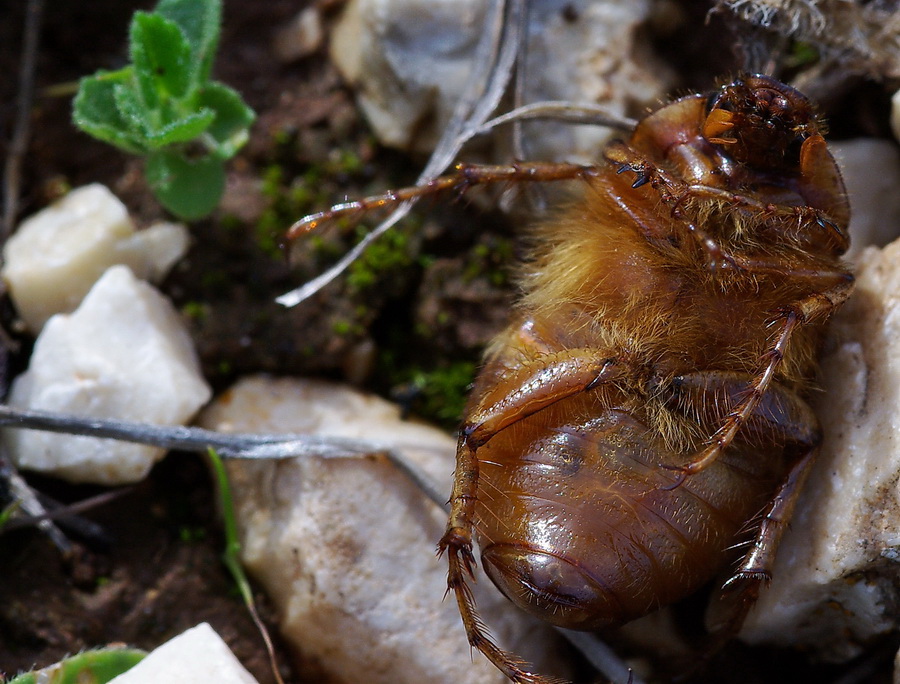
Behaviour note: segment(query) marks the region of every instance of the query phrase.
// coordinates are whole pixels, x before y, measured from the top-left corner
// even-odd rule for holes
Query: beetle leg
[[[512,182],[545,182],[587,179],[599,174],[603,166],[566,163],[518,162],[508,165],[457,164],[453,173],[438,177],[419,185],[391,191],[361,199],[336,205],[324,211],[306,216],[293,224],[287,231],[286,239],[292,241],[317,229],[321,226],[342,218],[349,218],[355,222],[370,212],[391,209],[405,202],[450,191],[462,194],[472,186]]]
[[[780,315],[781,330],[771,348],[763,356],[764,368],[754,378],[748,386],[746,395],[734,410],[730,412],[719,429],[713,434],[707,446],[693,459],[683,466],[663,466],[680,472],[680,477],[672,487],[677,487],[689,475],[698,473],[716,461],[732,442],[743,425],[757,409],[764,395],[768,391],[782,361],[791,335],[797,327],[819,319],[824,320],[842,303],[849,297],[853,286],[852,277],[844,278],[827,290],[812,293],[784,308]]]
[[[581,348],[539,355],[528,363],[513,368],[482,396],[478,407],[463,426],[459,437],[456,470],[451,498],[451,509],[446,532],[439,545],[439,554],[448,553],[448,591],[454,592],[470,645],[481,652],[512,681],[546,684],[553,681],[523,670],[519,659],[494,644],[479,617],[467,578],[474,579],[475,560],[472,548],[472,531],[479,476],[479,463],[475,452],[502,430],[530,415],[566,398],[633,375],[638,371],[626,356],[604,356],[598,349]]]
[[[752,434],[743,436],[747,441],[782,450],[787,455],[796,454],[786,477],[764,512],[748,551],[743,557],[732,575],[723,585],[709,613],[713,638],[706,655],[710,655],[737,633],[763,586],[770,580],[776,552],[804,482],[817,453],[821,438],[821,429],[814,413],[805,401],[794,392],[775,382],[767,390],[743,428]],[[666,405],[682,414],[695,416],[703,425],[722,419],[720,413],[738,404],[748,385],[749,377],[743,373],[708,371],[679,375],[668,388],[661,388],[664,396],[670,394]]]
[[[814,412],[802,398],[778,382],[773,382],[744,425],[743,439],[763,448],[782,449],[789,446],[794,451],[806,451],[818,445],[821,439],[819,424]],[[689,416],[704,426],[718,424],[740,403],[754,377],[746,373],[719,371],[698,371],[679,375],[665,385],[654,389],[669,409],[685,416]]]
[[[749,552],[744,556],[733,574],[720,589],[716,602],[710,606],[708,621],[714,636],[710,649],[714,651],[739,632],[747,615],[759,596],[760,591],[771,579],[777,549],[790,520],[798,498],[818,452],[818,446],[807,450],[792,466],[787,477],[770,503],[760,524]]]

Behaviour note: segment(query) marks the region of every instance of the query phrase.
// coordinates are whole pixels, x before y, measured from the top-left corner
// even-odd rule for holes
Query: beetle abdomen
[[[478,450],[481,469],[478,530],[485,570],[506,595],[523,609],[561,627],[592,630],[629,621],[697,590],[725,560],[725,551],[748,518],[758,511],[769,494],[776,473],[759,473],[759,461],[745,445],[737,445],[717,463],[673,489],[676,474],[659,464],[678,465],[687,456],[666,452],[659,438],[634,416],[621,409],[597,410],[597,399],[579,398],[539,420],[525,419]]]

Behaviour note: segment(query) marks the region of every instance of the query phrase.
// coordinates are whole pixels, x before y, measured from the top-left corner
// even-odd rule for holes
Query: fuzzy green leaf
[[[85,652],[72,656],[46,668],[20,675],[10,680],[8,684],[36,684],[40,682],[52,682],[56,684],[78,684],[82,682],[91,682],[95,684],[105,684],[121,674],[129,670],[147,655],[144,651],[127,648],[105,648]]]
[[[99,71],[96,75],[82,79],[73,104],[73,121],[77,127],[95,137],[130,153],[143,154],[147,152],[142,135],[135,133],[132,124],[121,111],[117,103],[117,90],[126,89],[130,84],[132,77],[131,67],[114,72]]]
[[[217,157],[224,160],[233,157],[246,142],[248,137],[248,129],[255,119],[255,113],[243,101],[239,94],[231,88],[218,82],[212,82],[205,85],[198,95],[197,104],[215,111],[215,118],[208,131],[218,144],[218,148],[215,152]]]
[[[189,142],[197,138],[213,123],[216,115],[211,109],[206,108],[194,113],[151,132],[147,136],[149,146],[155,149],[169,145]]]
[[[214,56],[217,48],[221,24],[221,0],[160,0],[156,7],[155,12],[178,25],[191,47],[192,61],[195,66],[194,83],[198,85],[209,79]]]
[[[170,98],[180,99],[188,95],[192,82],[191,47],[177,24],[157,14],[148,14],[144,12],[135,12],[130,29],[130,53],[144,105],[148,108],[155,109],[159,107],[160,102]]]
[[[216,206],[224,190],[225,180],[224,166],[220,160],[212,155],[198,160],[189,160],[174,152],[161,150],[148,155],[146,170],[147,179],[154,193],[163,205],[174,214],[185,220],[195,220],[209,214]]]
[[[121,119],[122,124],[127,128],[133,140],[138,141],[145,149],[150,148],[147,144],[147,133],[152,125],[153,112],[143,106],[136,84],[132,81],[127,83],[115,84],[113,88],[113,98]]]

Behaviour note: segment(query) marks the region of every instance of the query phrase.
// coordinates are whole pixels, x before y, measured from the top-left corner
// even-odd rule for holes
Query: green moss
[[[346,336],[350,334],[352,329],[352,324],[348,321],[344,319],[336,319],[332,324],[332,331],[337,335],[342,337]]]
[[[513,243],[507,239],[492,237],[489,241],[476,244],[471,250],[469,260],[462,274],[463,279],[468,282],[482,276],[487,277],[490,283],[497,287],[502,287],[508,284],[509,279],[506,268],[512,260],[513,250]]]
[[[790,52],[787,59],[788,63],[791,68],[799,68],[815,64],[820,58],[819,52],[813,44],[801,41],[795,41],[791,46]]]
[[[277,209],[270,207],[262,212],[254,228],[256,243],[263,252],[273,258],[281,258],[281,239],[288,224]]]
[[[355,150],[345,149],[336,150],[329,164],[329,169],[332,173],[341,174],[356,175],[362,172],[364,168],[364,164],[358,153]]]
[[[187,318],[201,322],[205,319],[208,314],[208,308],[204,303],[197,301],[188,301],[181,308],[182,314]]]
[[[461,418],[466,404],[469,388],[474,379],[476,371],[476,363],[469,361],[457,361],[435,369],[414,371],[410,383],[421,394],[417,411],[426,417],[434,419],[445,424],[457,424]]]
[[[205,539],[206,535],[206,531],[204,528],[197,526],[192,526],[184,525],[179,528],[179,539],[185,543],[194,543]]]
[[[471,360],[444,361],[435,367],[427,367],[415,361],[414,349],[418,346],[427,349],[427,344],[411,345],[408,335],[398,335],[394,344],[383,349],[379,356],[379,371],[392,388],[392,394],[407,397],[409,409],[420,417],[437,422],[450,429],[457,427],[462,417],[470,387],[476,374],[477,364]]]
[[[278,199],[280,195],[280,191],[284,176],[284,169],[279,165],[274,164],[267,167],[263,172],[261,189],[264,196],[272,200]]]
[[[371,287],[376,284],[382,274],[396,270],[401,270],[410,266],[414,263],[410,242],[406,233],[402,230],[394,229],[386,233],[368,247],[359,258],[349,267],[346,280],[348,287],[353,291],[360,291]]]
[[[243,227],[244,223],[239,217],[231,213],[224,213],[219,219],[219,225],[224,231],[234,232]]]

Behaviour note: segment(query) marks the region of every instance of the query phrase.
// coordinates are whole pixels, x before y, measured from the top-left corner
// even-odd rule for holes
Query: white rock
[[[454,600],[442,600],[446,589],[446,564],[435,557],[435,546],[446,524],[446,515],[383,457],[333,459],[314,458],[252,463],[230,462],[241,536],[243,561],[278,607],[283,635],[296,649],[320,663],[335,680],[373,684],[506,683],[504,677],[479,655],[472,658]],[[434,428],[401,420],[397,406],[338,385],[319,382],[257,377],[241,381],[204,411],[200,422],[207,428],[229,431],[295,432],[336,435],[405,445],[403,452],[448,492],[454,457],[454,440]],[[478,586],[479,609],[501,643],[548,670],[546,661],[554,652],[559,638],[547,627],[518,612],[484,579]]]
[[[849,196],[851,209],[850,233],[851,237],[851,249],[848,254],[851,259],[867,245],[884,246],[900,236],[900,189],[900,154],[895,143],[885,140],[863,138],[854,140],[833,142],[829,146],[839,163]]]
[[[138,664],[124,673],[110,680],[110,684],[157,684],[166,683],[193,684],[256,684],[257,680],[244,668],[225,643],[209,624],[201,623],[177,636],[152,651]]]
[[[825,430],[825,441],[818,462],[807,483],[777,558],[770,588],[763,592],[741,635],[746,641],[798,645],[831,660],[845,660],[857,655],[867,642],[900,626],[900,616],[891,608],[900,602],[900,386],[900,240],[881,250],[869,247],[860,256],[857,289],[833,323],[833,349],[824,357],[822,383],[825,391],[816,408]]]
[[[429,152],[448,122],[471,75],[476,47],[484,25],[487,0],[351,0],[332,36],[330,55],[348,82],[356,88],[359,102],[380,140],[387,145]],[[640,26],[648,20],[653,4],[646,0],[625,3],[617,0],[535,0],[530,7],[524,103],[542,100],[565,100],[603,104],[620,113],[629,107],[654,104],[666,89],[668,68],[655,59],[639,36]],[[537,122],[533,137],[526,134],[527,156],[538,159],[582,159],[594,162],[610,133],[607,129]]]
[[[139,280],[124,266],[113,266],[103,275],[73,314],[53,316],[37,339],[28,370],[13,382],[9,403],[18,407],[169,425],[183,424],[209,399],[210,391],[200,373],[191,342],[175,309],[151,286]],[[45,432],[6,429],[3,437],[18,467],[47,472],[72,481],[117,484],[140,481],[163,454],[161,449],[123,442]]]
[[[324,37],[320,7],[312,6],[306,8],[300,12],[286,25],[276,31],[273,42],[273,49],[278,60],[283,63],[289,63],[300,59],[313,53],[321,47]]]
[[[895,139],[900,143],[900,90],[897,90],[892,97],[891,102],[891,119],[890,117],[891,126]]]
[[[164,222],[137,233],[125,207],[104,185],[92,184],[72,191],[58,202],[22,222],[3,249],[4,265],[0,275],[6,282],[19,314],[32,332],[37,333],[52,314],[73,311],[100,276],[113,264],[126,264],[141,279],[160,280],[188,248],[188,235],[184,226]]]

